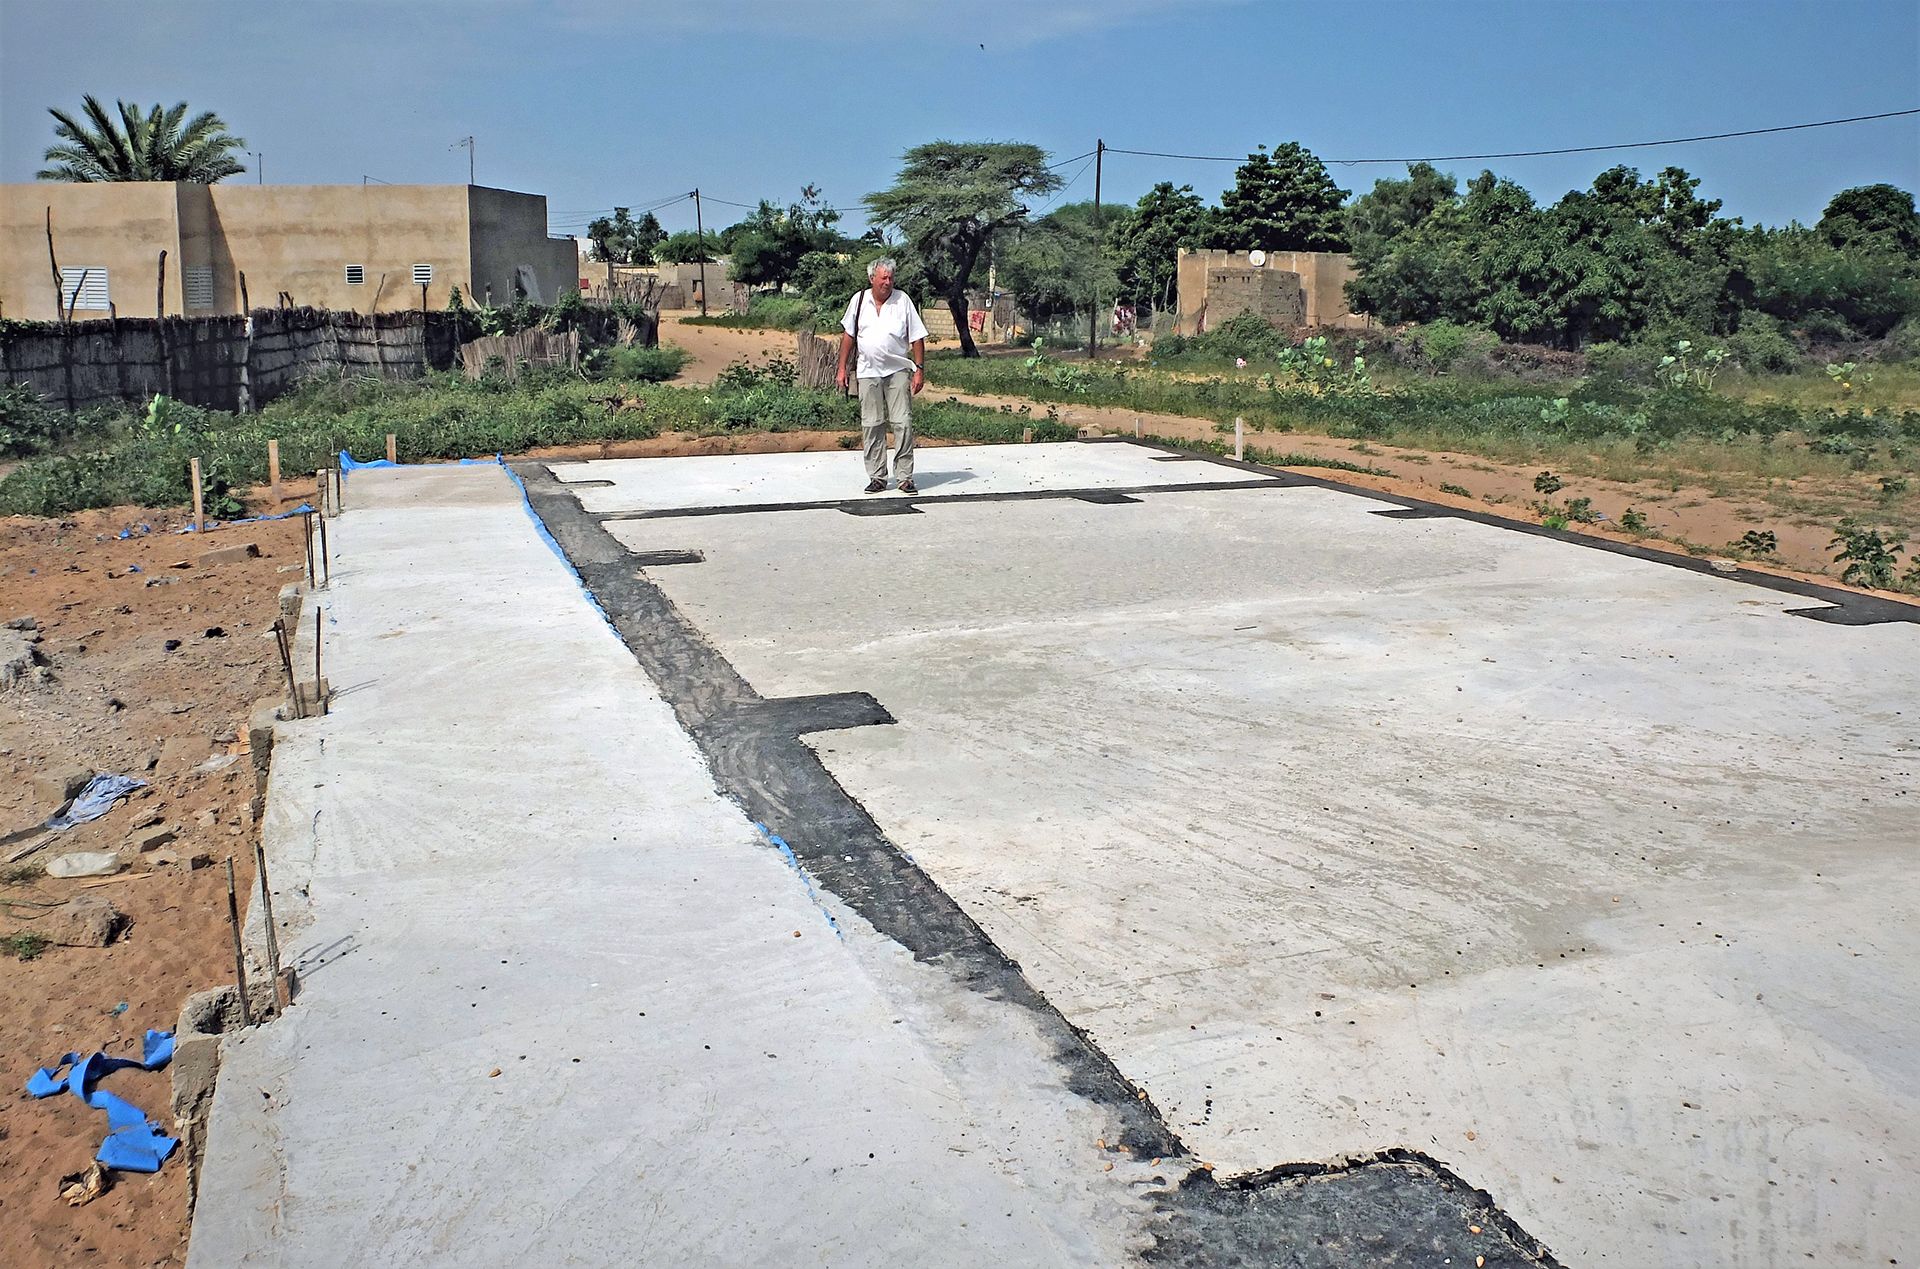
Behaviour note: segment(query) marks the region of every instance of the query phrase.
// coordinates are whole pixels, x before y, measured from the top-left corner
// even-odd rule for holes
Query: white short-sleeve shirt
[[[912,342],[927,339],[927,331],[913,302],[900,290],[893,291],[885,304],[876,309],[871,288],[864,288],[850,300],[843,321],[843,331],[850,336],[855,336],[857,315],[856,378],[882,378],[914,366],[910,351]]]

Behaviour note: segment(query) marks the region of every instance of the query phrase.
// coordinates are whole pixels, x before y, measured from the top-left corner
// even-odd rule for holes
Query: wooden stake
[[[1142,420],[1139,416],[1135,416],[1133,421],[1134,425],[1134,434],[1137,439],[1143,438],[1143,424]]]
[[[330,487],[327,470],[320,469],[315,472],[316,485],[315,508],[318,513],[325,515],[327,511],[327,504]]]
[[[267,443],[267,457],[268,463],[271,501],[276,511],[281,500],[281,481],[279,443],[277,439],[269,439]]]
[[[266,948],[273,989],[273,997],[276,1008],[284,1008],[287,1002],[283,995],[282,975],[268,879],[266,859],[262,843],[257,838],[252,846],[263,909]]]
[[[304,559],[307,583],[310,590],[315,587],[317,575],[314,556],[314,543],[313,512],[309,511],[302,514],[304,534]]]
[[[248,992],[241,929],[237,908],[237,899],[232,857],[228,856],[225,864],[230,925],[236,972],[236,979],[243,1025],[249,1027],[254,1024]]]
[[[1031,427],[1024,427],[1022,434],[1022,443],[1031,443],[1033,434]]]
[[[397,453],[396,434],[388,433],[385,438],[386,444],[386,458],[389,463],[397,463]]]
[[[193,457],[190,461],[190,475],[192,491],[193,513],[193,526],[196,532],[203,528],[203,497],[201,460]]]
[[[1243,419],[1237,415],[1234,420],[1235,450],[1234,454],[1236,461],[1244,461],[1244,434]]]

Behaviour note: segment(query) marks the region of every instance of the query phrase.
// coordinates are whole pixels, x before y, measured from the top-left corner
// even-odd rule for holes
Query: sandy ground
[[[1703,486],[1652,481],[1629,482],[1569,477],[1555,501],[1587,496],[1604,522],[1570,527],[1575,531],[1622,540],[1683,547],[1708,557],[1722,552],[1751,528],[1773,531],[1778,539],[1776,559],[1742,562],[1744,566],[1833,582],[1831,527],[1827,522],[1796,523],[1754,498],[1724,497]],[[1535,521],[1532,503],[1540,498],[1532,486],[1540,466],[1503,464],[1473,455],[1397,447],[1381,442],[1253,431],[1246,436],[1249,448],[1307,454],[1379,469],[1384,476],[1341,471],[1321,472],[1345,483]],[[680,378],[682,382],[705,383],[731,362],[794,356],[793,333],[682,325],[671,312],[663,318],[662,341],[685,348],[693,358]],[[1113,434],[1132,435],[1136,417],[1147,435],[1179,440],[1231,440],[1211,420],[1108,408],[1057,406],[1064,422]],[[993,408],[1026,406],[1039,418],[1047,407],[1018,397],[953,392],[930,384],[925,396]],[[1619,531],[1617,522],[1628,508],[1638,509],[1650,525],[1645,535]],[[1817,482],[1793,482],[1788,491],[1818,496]],[[719,450],[659,451],[664,452],[748,452]]]
[[[202,536],[176,535],[182,516],[117,508],[60,520],[0,519],[0,621],[35,617],[52,680],[13,686],[0,697],[0,833],[26,828],[58,809],[36,790],[34,776],[71,765],[138,776],[150,783],[101,819],[76,827],[2,876],[13,877],[68,850],[127,850],[132,866],[111,879],[92,882],[25,876],[0,884],[0,936],[31,930],[47,908],[78,894],[103,895],[131,919],[132,927],[107,949],[51,947],[30,962],[0,957],[0,1076],[15,1095],[0,1099],[0,1264],[172,1265],[182,1263],[186,1226],[185,1168],[177,1155],[156,1175],[115,1174],[112,1190],[87,1206],[69,1207],[56,1196],[58,1177],[86,1168],[104,1133],[105,1116],[65,1094],[36,1102],[21,1091],[30,1073],[71,1050],[137,1054],[146,1028],[171,1029],[186,995],[233,979],[222,862],[232,855],[240,885],[250,883],[252,770],[245,752],[247,717],[254,702],[275,692],[279,673],[271,628],[283,568],[302,558],[297,521],[241,526]],[[125,1070],[104,1085],[168,1124],[169,1075]],[[177,839],[164,847],[185,862],[202,853],[216,862],[196,870],[183,863],[152,868],[127,841],[134,828],[149,821],[175,828]],[[259,545],[259,558],[209,567],[197,563],[204,552],[243,541]],[[153,526],[149,535],[119,541],[116,532],[138,522]]]

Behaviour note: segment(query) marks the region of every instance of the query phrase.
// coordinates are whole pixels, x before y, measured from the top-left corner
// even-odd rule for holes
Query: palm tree
[[[166,111],[157,103],[144,116],[138,106],[119,100],[117,122],[94,96],[85,96],[81,121],[56,108],[50,108],[59,142],[45,150],[44,159],[51,165],[35,174],[39,180],[77,182],[182,181],[210,184],[248,170],[232,156],[245,149],[246,141],[228,134],[225,123],[211,112],[203,112],[186,122],[187,105],[183,101]]]

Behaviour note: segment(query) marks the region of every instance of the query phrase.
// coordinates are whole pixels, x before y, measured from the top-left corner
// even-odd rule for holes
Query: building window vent
[[[429,285],[433,280],[433,266],[429,264],[415,264],[412,268],[412,277],[414,285]]]
[[[189,308],[206,309],[214,307],[214,282],[213,267],[207,265],[191,266],[183,267],[183,286],[185,306]]]
[[[364,281],[364,266],[357,264],[345,265],[344,272],[344,280],[347,285],[362,285]]]
[[[110,307],[108,270],[101,267],[61,267],[61,294],[62,316],[70,309],[108,311]]]

